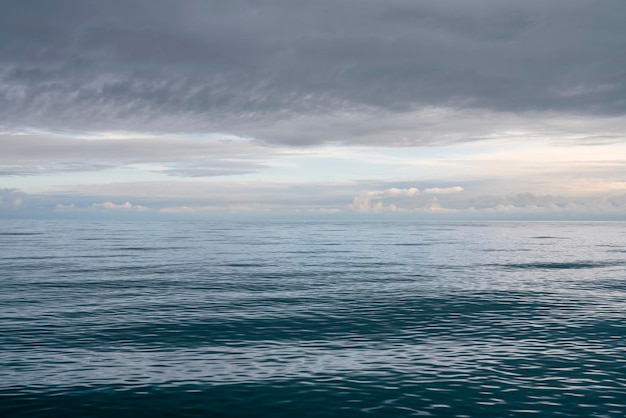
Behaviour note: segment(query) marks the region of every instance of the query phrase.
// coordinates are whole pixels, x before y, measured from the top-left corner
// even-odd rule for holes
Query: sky
[[[109,0],[3,0],[0,16],[0,218],[42,217],[139,218],[251,217],[357,219],[555,219],[626,220],[626,2],[622,0],[319,0],[315,1]]]

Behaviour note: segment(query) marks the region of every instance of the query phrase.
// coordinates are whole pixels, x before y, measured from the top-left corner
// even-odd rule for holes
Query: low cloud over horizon
[[[626,219],[626,71],[624,67],[626,2],[613,0],[498,1],[494,0],[265,2],[180,0],[82,1],[7,0],[0,15],[0,216],[110,216],[114,213],[162,216],[233,214],[289,214],[294,216],[500,218]]]

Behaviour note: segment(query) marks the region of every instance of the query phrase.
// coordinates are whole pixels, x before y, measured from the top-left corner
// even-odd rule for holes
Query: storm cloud
[[[536,132],[538,117],[543,127],[546,119],[588,121],[599,116],[613,121],[626,113],[625,35],[626,3],[620,0],[510,1],[506,0],[434,1],[243,1],[159,0],[109,1],[71,0],[5,0],[0,15],[0,128],[11,133],[26,129],[92,131],[113,129],[140,132],[222,132],[280,144],[363,143],[369,145],[424,145],[467,140],[472,141],[500,132],[521,129]],[[598,141],[624,141],[617,128],[604,131]],[[485,129],[485,121],[498,121],[502,117],[512,122],[496,131]],[[405,122],[400,133],[389,130],[400,118]],[[558,135],[577,131],[561,126]],[[440,116],[434,120],[418,116],[434,113]]]

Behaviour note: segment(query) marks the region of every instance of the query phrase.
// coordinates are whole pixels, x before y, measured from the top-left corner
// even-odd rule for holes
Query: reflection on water
[[[620,417],[626,415],[626,259],[626,223],[321,223],[113,223],[33,221],[3,221],[0,229],[0,414],[11,416],[465,416],[577,416]]]

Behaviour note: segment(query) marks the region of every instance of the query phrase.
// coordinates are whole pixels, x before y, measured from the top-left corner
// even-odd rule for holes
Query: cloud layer
[[[44,213],[61,216],[226,213],[259,213],[301,214],[478,217],[562,215],[624,217],[626,186],[626,74],[623,57],[626,50],[626,2],[619,0],[464,0],[221,1],[213,0],[4,0],[0,17],[0,213]]]
[[[70,138],[62,136],[44,135],[16,135],[6,134],[0,136],[2,143],[0,147],[0,175],[13,176],[39,175],[96,171],[117,168],[124,168],[156,172],[170,176],[191,177],[207,177],[251,173],[263,168],[263,162],[277,153],[273,149],[242,139],[195,140],[187,139],[154,137],[150,138],[98,139]]]
[[[623,24],[626,19],[626,3],[614,0],[585,1],[581,0],[528,1],[496,0],[442,1],[269,1],[265,2],[178,0],[86,1],[6,0],[0,18],[0,124],[10,131],[27,127],[91,131],[116,129],[146,132],[223,132],[260,138],[264,141],[296,145],[329,142],[367,143],[375,145],[435,143],[494,133],[466,126],[498,121],[498,114],[529,115],[508,128],[529,128],[537,113],[549,112],[563,119],[623,115],[626,110],[626,87],[622,55],[626,47]],[[428,111],[453,112],[429,121]],[[401,121],[400,132],[388,132]],[[331,131],[320,128],[330,121]],[[452,127],[440,127],[446,120]],[[418,135],[406,134],[417,129]]]

